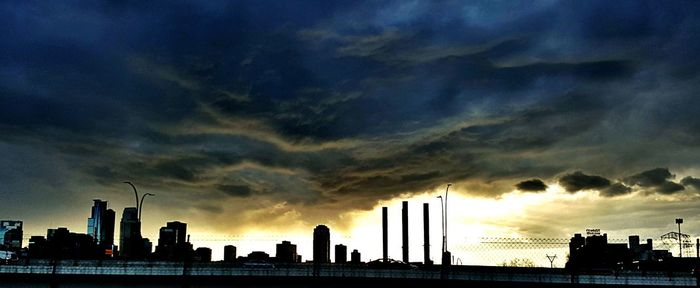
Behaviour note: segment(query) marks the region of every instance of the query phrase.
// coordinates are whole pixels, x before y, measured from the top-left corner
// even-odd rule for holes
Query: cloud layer
[[[589,190],[611,197],[642,190],[669,195],[698,187],[694,172],[700,162],[698,105],[700,27],[697,2],[610,1],[468,2],[393,1],[372,3],[320,1],[296,2],[235,2],[221,1],[162,3],[32,3],[21,1],[0,4],[1,27],[0,54],[0,157],[13,161],[2,169],[0,193],[10,197],[0,205],[3,217],[22,217],[42,223],[44,215],[33,216],[15,207],[42,194],[61,206],[102,196],[125,206],[131,200],[120,183],[127,179],[159,195],[152,205],[161,220],[185,216],[213,229],[241,229],[252,225],[284,227],[292,223],[339,221],[343,212],[370,209],[380,201],[433,190],[453,182],[458,193],[483,197],[498,197],[524,179],[545,179],[519,183],[517,189],[537,192],[556,182],[572,193]],[[677,183],[667,169],[646,170],[650,167],[670,167],[688,177]],[[234,228],[224,218],[244,221]],[[604,177],[569,171],[594,171]],[[267,215],[273,209],[281,218]]]

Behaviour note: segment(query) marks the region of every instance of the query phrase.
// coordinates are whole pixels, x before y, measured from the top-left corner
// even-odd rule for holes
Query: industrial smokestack
[[[382,211],[383,239],[383,259],[384,263],[388,263],[388,208],[386,207],[382,207]]]
[[[403,246],[402,245],[403,251],[403,261],[406,263],[410,262],[409,261],[409,252],[408,247],[409,243],[408,232],[408,202],[403,200],[402,205],[402,218]]]
[[[430,258],[430,251],[429,230],[429,204],[424,202],[423,206],[423,210],[424,232],[424,265],[428,265],[432,264]]]

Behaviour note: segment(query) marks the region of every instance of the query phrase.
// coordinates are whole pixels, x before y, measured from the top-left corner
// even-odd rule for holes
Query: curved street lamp
[[[135,194],[135,198],[137,211],[138,211],[139,205],[139,198],[137,189],[133,183],[129,181],[125,181],[122,183],[125,183],[131,186]],[[138,214],[137,217],[138,219]]]
[[[146,196],[155,196],[155,194],[149,193],[144,193],[146,194],[142,195],[138,208],[138,218],[139,222],[141,221],[142,211],[143,206],[143,202]]]
[[[447,251],[447,223],[448,225],[447,216],[447,203],[448,205],[447,198],[449,189],[452,184],[448,182],[447,187],[445,192],[444,215],[444,241],[444,251]]]

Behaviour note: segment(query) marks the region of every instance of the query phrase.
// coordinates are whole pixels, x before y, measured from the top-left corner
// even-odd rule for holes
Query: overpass
[[[138,283],[144,287],[221,287],[238,284],[248,287],[305,286],[314,283],[321,287],[348,287],[368,284],[384,286],[430,284],[445,286],[499,287],[558,287],[562,286],[587,287],[698,287],[698,280],[689,272],[604,271],[581,273],[576,273],[563,269],[471,266],[453,266],[447,271],[443,271],[439,265],[427,267],[398,269],[383,269],[349,265],[278,264],[256,265],[233,264],[220,262],[202,263],[130,261],[107,260],[103,261],[67,260],[58,261],[32,260],[8,265],[0,265],[0,283],[26,284],[39,285],[30,287],[55,287],[72,286],[77,283],[86,284],[92,283],[102,286],[106,283],[120,284]]]

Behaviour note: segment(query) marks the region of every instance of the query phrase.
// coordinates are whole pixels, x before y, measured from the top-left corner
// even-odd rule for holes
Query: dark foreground
[[[393,269],[335,265],[314,266],[301,264],[297,265],[266,267],[251,267],[211,263],[135,262],[105,261],[63,261],[59,262],[35,262],[22,265],[0,265],[0,287],[271,287],[402,287],[525,287],[697,287],[697,279],[690,273],[650,272],[630,271],[626,272],[592,271],[575,273],[561,269],[497,267],[453,266],[448,272],[437,266],[408,269]]]

